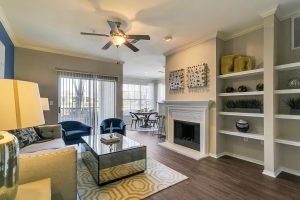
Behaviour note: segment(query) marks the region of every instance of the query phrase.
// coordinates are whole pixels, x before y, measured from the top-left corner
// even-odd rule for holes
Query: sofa
[[[109,118],[102,121],[100,126],[101,134],[105,134],[110,133],[110,127],[112,123],[112,131],[115,132],[119,133],[125,136],[126,136],[126,125],[124,121],[120,119],[116,118]]]
[[[67,148],[62,138],[62,130],[61,125],[53,125],[51,126],[40,126],[35,128],[38,134],[47,135],[47,134],[53,138],[37,143],[31,144],[27,146],[20,149],[19,164],[19,184],[22,184],[47,178],[51,178],[51,185],[52,199],[59,200],[77,200],[77,150],[73,146]]]

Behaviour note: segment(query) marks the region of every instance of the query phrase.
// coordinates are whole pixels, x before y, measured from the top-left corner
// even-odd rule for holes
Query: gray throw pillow
[[[17,137],[19,143],[19,147],[22,148],[23,148],[29,145],[37,142],[41,140],[41,139],[37,133],[36,132],[34,128],[26,128],[24,129],[18,129],[10,131],[9,132],[15,136]]]
[[[40,126],[36,127],[37,133],[42,139],[46,139],[47,140],[51,139],[55,139],[55,132],[56,130],[55,129],[59,126],[55,125],[49,125],[45,126]]]

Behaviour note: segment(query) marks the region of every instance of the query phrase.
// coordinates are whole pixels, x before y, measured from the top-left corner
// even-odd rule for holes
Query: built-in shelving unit
[[[282,71],[295,70],[300,69],[300,62],[295,62],[297,63],[293,63],[281,65],[275,66],[275,70]]]
[[[300,115],[295,115],[281,114],[277,114],[276,113],[275,118],[280,119],[287,119],[296,120],[300,120]]]
[[[280,90],[275,90],[275,92],[273,93],[278,94],[300,94],[300,89],[282,89]]]
[[[263,141],[264,139],[264,135],[261,133],[243,133],[235,131],[221,130],[219,130],[219,133],[228,135],[240,137],[244,138],[248,138],[252,139],[259,140]]]
[[[300,147],[300,140],[295,140],[283,138],[279,138],[275,139],[275,141],[276,143],[288,145],[293,146]]]
[[[219,115],[229,116],[233,116],[248,117],[254,117],[263,118],[264,116],[264,114],[258,113],[248,113],[232,112],[219,112]]]
[[[221,75],[217,76],[217,85],[218,91],[217,96],[219,96],[217,105],[218,115],[218,121],[217,132],[222,143],[222,151],[251,162],[255,161],[255,163],[263,163],[263,150],[264,144],[263,145],[264,138],[263,129],[264,113],[235,112],[230,112],[225,106],[227,100],[237,100],[258,99],[263,101],[264,95],[264,91],[256,91],[256,85],[259,83],[263,83],[264,68],[255,69],[246,71]],[[246,133],[240,132],[235,128],[235,122],[240,119],[248,121],[250,126],[249,132]],[[248,90],[247,92],[237,92],[240,85],[246,86]],[[233,87],[236,92],[226,93],[226,87]],[[257,128],[255,123],[259,123],[259,127]]]
[[[265,69],[262,68],[258,69],[250,70],[246,71],[233,73],[223,75],[219,75],[218,78],[221,79],[236,78],[251,76],[262,74],[263,74],[264,70]]]
[[[223,97],[227,97],[240,96],[253,96],[260,95],[264,95],[264,91],[252,91],[248,92],[241,92],[225,93],[219,93],[219,96]]]
[[[264,169],[263,173],[270,176],[277,176],[279,170],[298,175],[300,174],[300,138],[299,131],[300,115],[292,115],[287,102],[291,98],[300,98],[300,89],[289,89],[289,81],[295,78],[300,78],[300,62],[288,63],[298,57],[298,52],[288,53],[281,55],[283,49],[289,48],[289,44],[277,42],[283,39],[280,38],[282,31],[280,23],[276,23],[276,17],[272,16],[264,19],[264,29],[259,32],[255,32],[256,37],[250,34],[232,39],[217,46],[222,54],[217,59],[218,67],[222,56],[229,55],[244,55],[255,56],[256,64],[260,66],[259,68],[252,70],[235,73],[225,74],[217,74],[216,78],[217,98],[216,102],[217,118],[217,134],[218,144],[217,154],[227,153],[229,155],[252,162],[264,165]],[[257,99],[263,102],[264,109],[263,113],[227,112],[230,111],[226,106],[229,101],[242,100],[248,99]],[[235,122],[241,119],[249,122],[250,127],[247,133],[239,132],[235,127]],[[258,83],[263,83],[265,91],[255,91]],[[237,92],[240,86],[247,86],[248,92]],[[234,93],[224,93],[228,87],[233,88]],[[279,66],[276,62],[281,62]],[[263,62],[263,68],[261,68]]]
[[[300,98],[300,89],[289,89],[288,84],[289,80],[295,77],[299,77],[300,71],[300,62],[296,62],[287,64],[275,66],[275,87],[278,87],[274,90],[275,106],[277,109],[275,116],[276,121],[274,122],[276,125],[276,129],[274,133],[275,137],[275,145],[277,145],[278,153],[276,156],[280,166],[286,169],[288,169],[287,172],[296,171],[300,171],[299,166],[295,165],[295,160],[300,160],[298,156],[300,149],[300,138],[298,135],[300,115],[289,114],[289,107],[284,102],[290,98]]]

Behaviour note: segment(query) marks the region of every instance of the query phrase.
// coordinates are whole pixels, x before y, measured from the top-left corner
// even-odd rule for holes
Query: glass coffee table
[[[105,144],[100,141],[101,137],[101,134],[92,135],[82,137],[84,142],[81,146],[81,156],[83,161],[89,170],[98,185],[102,185],[139,173],[146,171],[146,146],[139,143],[127,137],[117,133],[112,134],[121,140],[117,142],[112,144]]]

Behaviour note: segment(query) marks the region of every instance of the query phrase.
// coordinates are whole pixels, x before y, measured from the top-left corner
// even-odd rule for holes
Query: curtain
[[[102,121],[107,118],[115,117],[116,109],[116,88],[117,78],[115,77],[102,76],[97,74],[93,74],[74,72],[60,70],[58,71],[59,99],[59,121],[65,121],[72,120],[79,121],[93,127],[94,132],[98,132]]]

